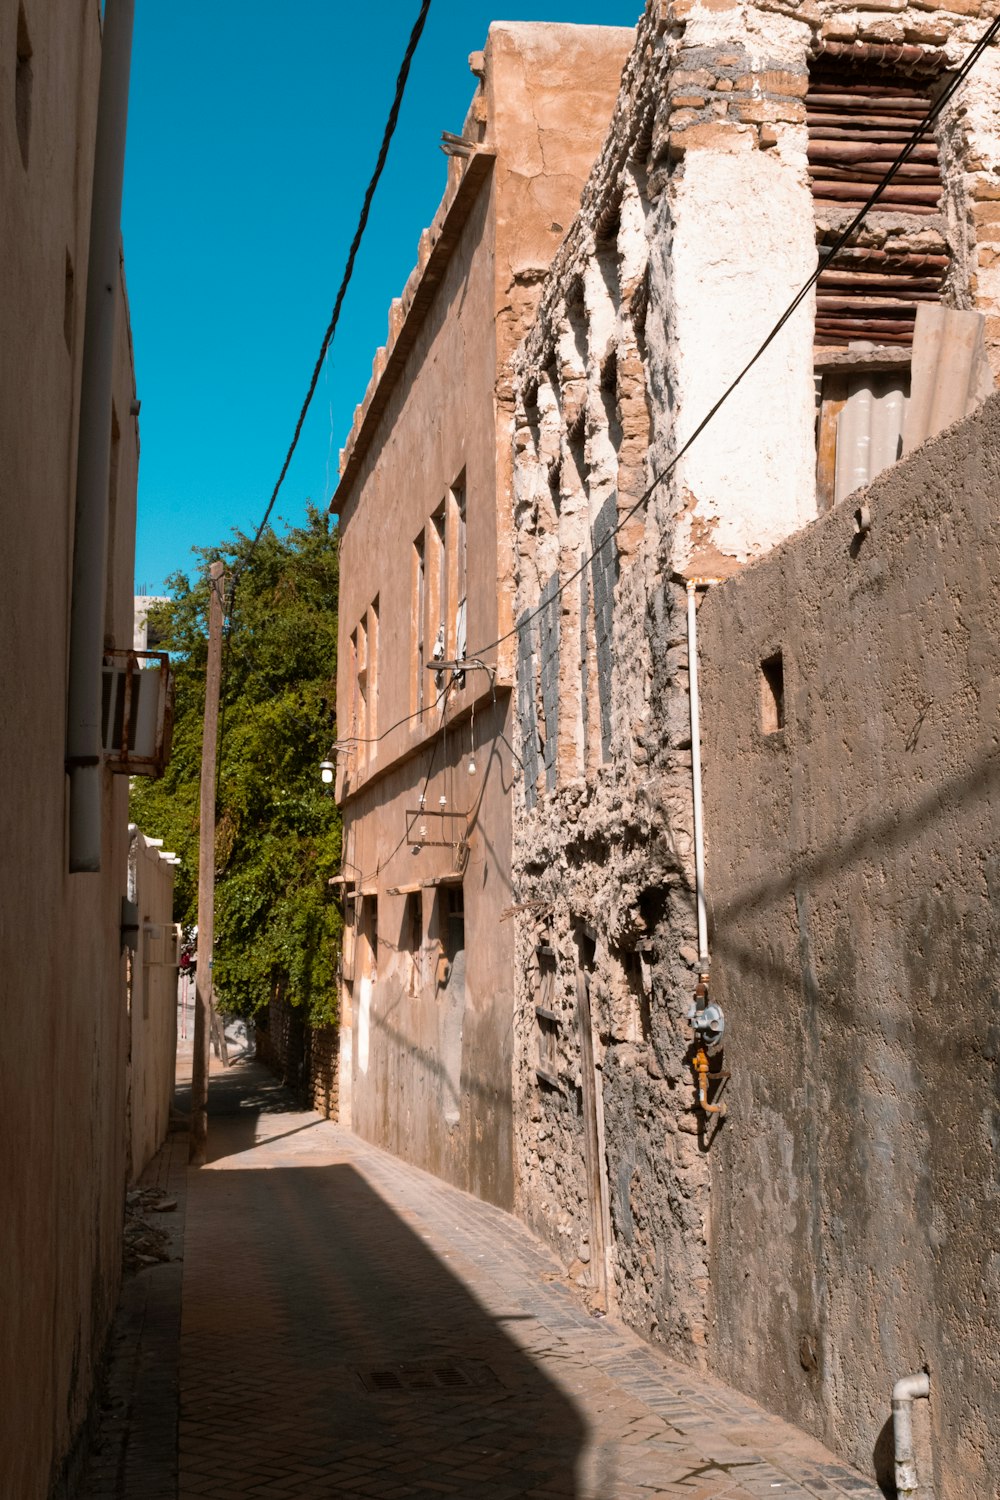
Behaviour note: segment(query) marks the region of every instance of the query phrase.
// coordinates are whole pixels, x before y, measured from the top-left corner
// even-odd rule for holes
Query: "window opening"
[[[18,9],[16,47],[15,98],[15,116],[17,136],[23,167],[28,169],[33,79],[32,50],[23,5]]]
[[[818,377],[817,446],[817,508],[821,513],[871,481],[900,458],[903,450],[903,431],[910,394],[910,369],[904,366],[891,370],[852,369],[829,371]]]
[[[368,611],[368,656],[367,705],[368,713],[366,736],[371,742],[369,746],[371,758],[375,759],[378,747],[378,731],[379,645],[379,596],[376,596]]]
[[[623,435],[619,412],[618,387],[618,366],[616,353],[612,352],[605,362],[601,372],[600,397],[608,437],[617,458],[621,446]]]
[[[447,585],[445,544],[446,538],[446,524],[445,507],[443,502],[431,517],[430,534],[433,544],[432,574],[430,581],[430,635],[433,639],[431,650],[432,660],[439,661],[446,658]],[[443,685],[443,675],[439,670],[435,675],[435,683],[439,693]]]
[[[65,264],[64,303],[64,317],[63,324],[64,338],[68,352],[72,353],[75,314],[75,303],[74,286],[75,280],[73,262],[67,248]]]
[[[420,891],[407,893],[404,920],[405,941],[410,961],[409,988],[411,996],[417,996],[422,986],[422,963],[423,941],[422,918],[422,896]]]
[[[367,635],[365,623],[361,621],[355,631],[356,653],[357,732],[360,738],[359,759],[363,762],[367,760],[368,750],[367,740],[368,734],[368,678]]]
[[[449,582],[450,597],[453,601],[451,651],[455,660],[464,660],[466,654],[467,632],[467,545],[465,484],[463,475],[451,489],[451,508],[452,564]],[[455,673],[455,681],[459,687],[464,681],[464,673]]]
[[[547,474],[549,497],[551,509],[549,520],[550,527],[555,530],[561,512],[562,496],[562,463],[557,459],[549,466]]]
[[[633,1007],[632,1020],[633,1040],[649,1041],[651,1034],[651,999],[648,978],[646,955],[642,954],[637,948],[626,948],[621,953],[622,969]],[[637,1019],[638,1027],[634,1027]]]
[[[898,220],[891,231],[866,233],[867,244],[846,246],[822,274],[817,285],[816,343],[842,346],[856,340],[873,340],[880,344],[911,345],[917,306],[923,301],[939,302],[950,259],[944,239],[928,244],[926,219],[940,212],[943,187],[937,144],[933,139],[919,143],[884,194],[878,208],[913,220],[912,230]],[[929,107],[933,79],[900,75],[861,58],[845,64],[823,55],[811,67],[807,97],[808,155],[814,206],[823,221],[852,214],[863,204]],[[836,222],[823,233],[830,244],[840,225]]]
[[[779,650],[761,662],[761,727],[765,735],[772,735],[783,729],[785,724],[784,678],[782,654]]]
[[[378,929],[378,897],[374,894],[367,898],[364,904],[367,917],[367,931],[369,952],[368,957],[369,976],[373,985],[377,981],[379,940]]]
[[[412,707],[415,712],[421,712],[424,705],[425,681],[425,638],[426,580],[425,534],[422,530],[414,543],[413,554],[413,622],[415,646],[414,650],[415,672],[412,697]]]
[[[581,489],[585,488],[587,479],[587,470],[585,453],[586,441],[586,412],[584,407],[567,433],[567,447],[574,467],[577,486]]]
[[[596,227],[596,261],[615,310],[619,307],[621,299],[618,242],[621,219],[621,201],[620,197],[608,206],[598,220]]]
[[[547,942],[536,947],[536,959],[538,968],[537,999],[535,1007],[537,1050],[536,1076],[539,1082],[560,1092],[566,1092],[559,1077],[558,1044],[560,1021],[554,1009],[555,989],[557,967],[555,951]]]

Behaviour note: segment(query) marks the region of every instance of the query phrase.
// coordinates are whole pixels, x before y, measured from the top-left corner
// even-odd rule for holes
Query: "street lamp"
[[[324,760],[320,765],[320,773],[322,782],[326,785],[332,784],[335,776],[335,767],[334,763],[328,760]]]

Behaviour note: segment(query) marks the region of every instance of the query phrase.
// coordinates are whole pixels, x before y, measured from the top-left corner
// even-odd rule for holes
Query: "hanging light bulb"
[[[475,758],[475,707],[474,704],[471,711],[470,726],[470,755],[467,767],[468,775],[476,775],[477,768]]]

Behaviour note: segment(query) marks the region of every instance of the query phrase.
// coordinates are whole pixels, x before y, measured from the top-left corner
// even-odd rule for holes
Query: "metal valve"
[[[719,1045],[723,1037],[725,1026],[724,1014],[721,1007],[711,1001],[700,1008],[693,1003],[688,1013],[688,1019],[697,1038],[706,1048],[713,1049]]]
[[[715,1051],[721,1043],[725,1027],[725,1020],[722,1008],[708,999],[708,974],[703,972],[700,977],[687,1018],[693,1030],[696,1041],[705,1047],[706,1051]]]

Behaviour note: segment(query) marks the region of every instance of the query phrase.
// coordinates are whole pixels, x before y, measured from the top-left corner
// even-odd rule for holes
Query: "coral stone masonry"
[[[983,314],[964,324],[1000,370],[995,228],[1000,222],[1000,58],[990,48],[897,180],[688,452],[683,445],[754,354],[986,28],[996,5],[678,0],[646,5],[606,140],[541,293],[536,319],[512,361],[519,784],[515,793],[512,898],[517,937],[514,1114],[518,1210],[603,1306],[681,1358],[716,1366],[720,1360],[718,1257],[709,1209],[717,1135],[750,1127],[699,1109],[688,1019],[699,971],[695,918],[691,731],[685,581],[694,578],[700,601],[900,457],[912,379],[948,381],[944,367],[925,375],[929,315]],[[758,1381],[753,1350],[722,1359],[729,1378],[831,1438],[830,1412]],[[776,741],[785,711],[779,622],[758,644]],[[727,859],[726,829],[707,828],[711,869]],[[707,1098],[724,1099],[730,1060],[720,1052]],[[769,1191],[750,1157],[739,1158],[748,1193]],[[844,1444],[861,1460],[857,1427]],[[745,1274],[767,1277],[763,1259]]]

